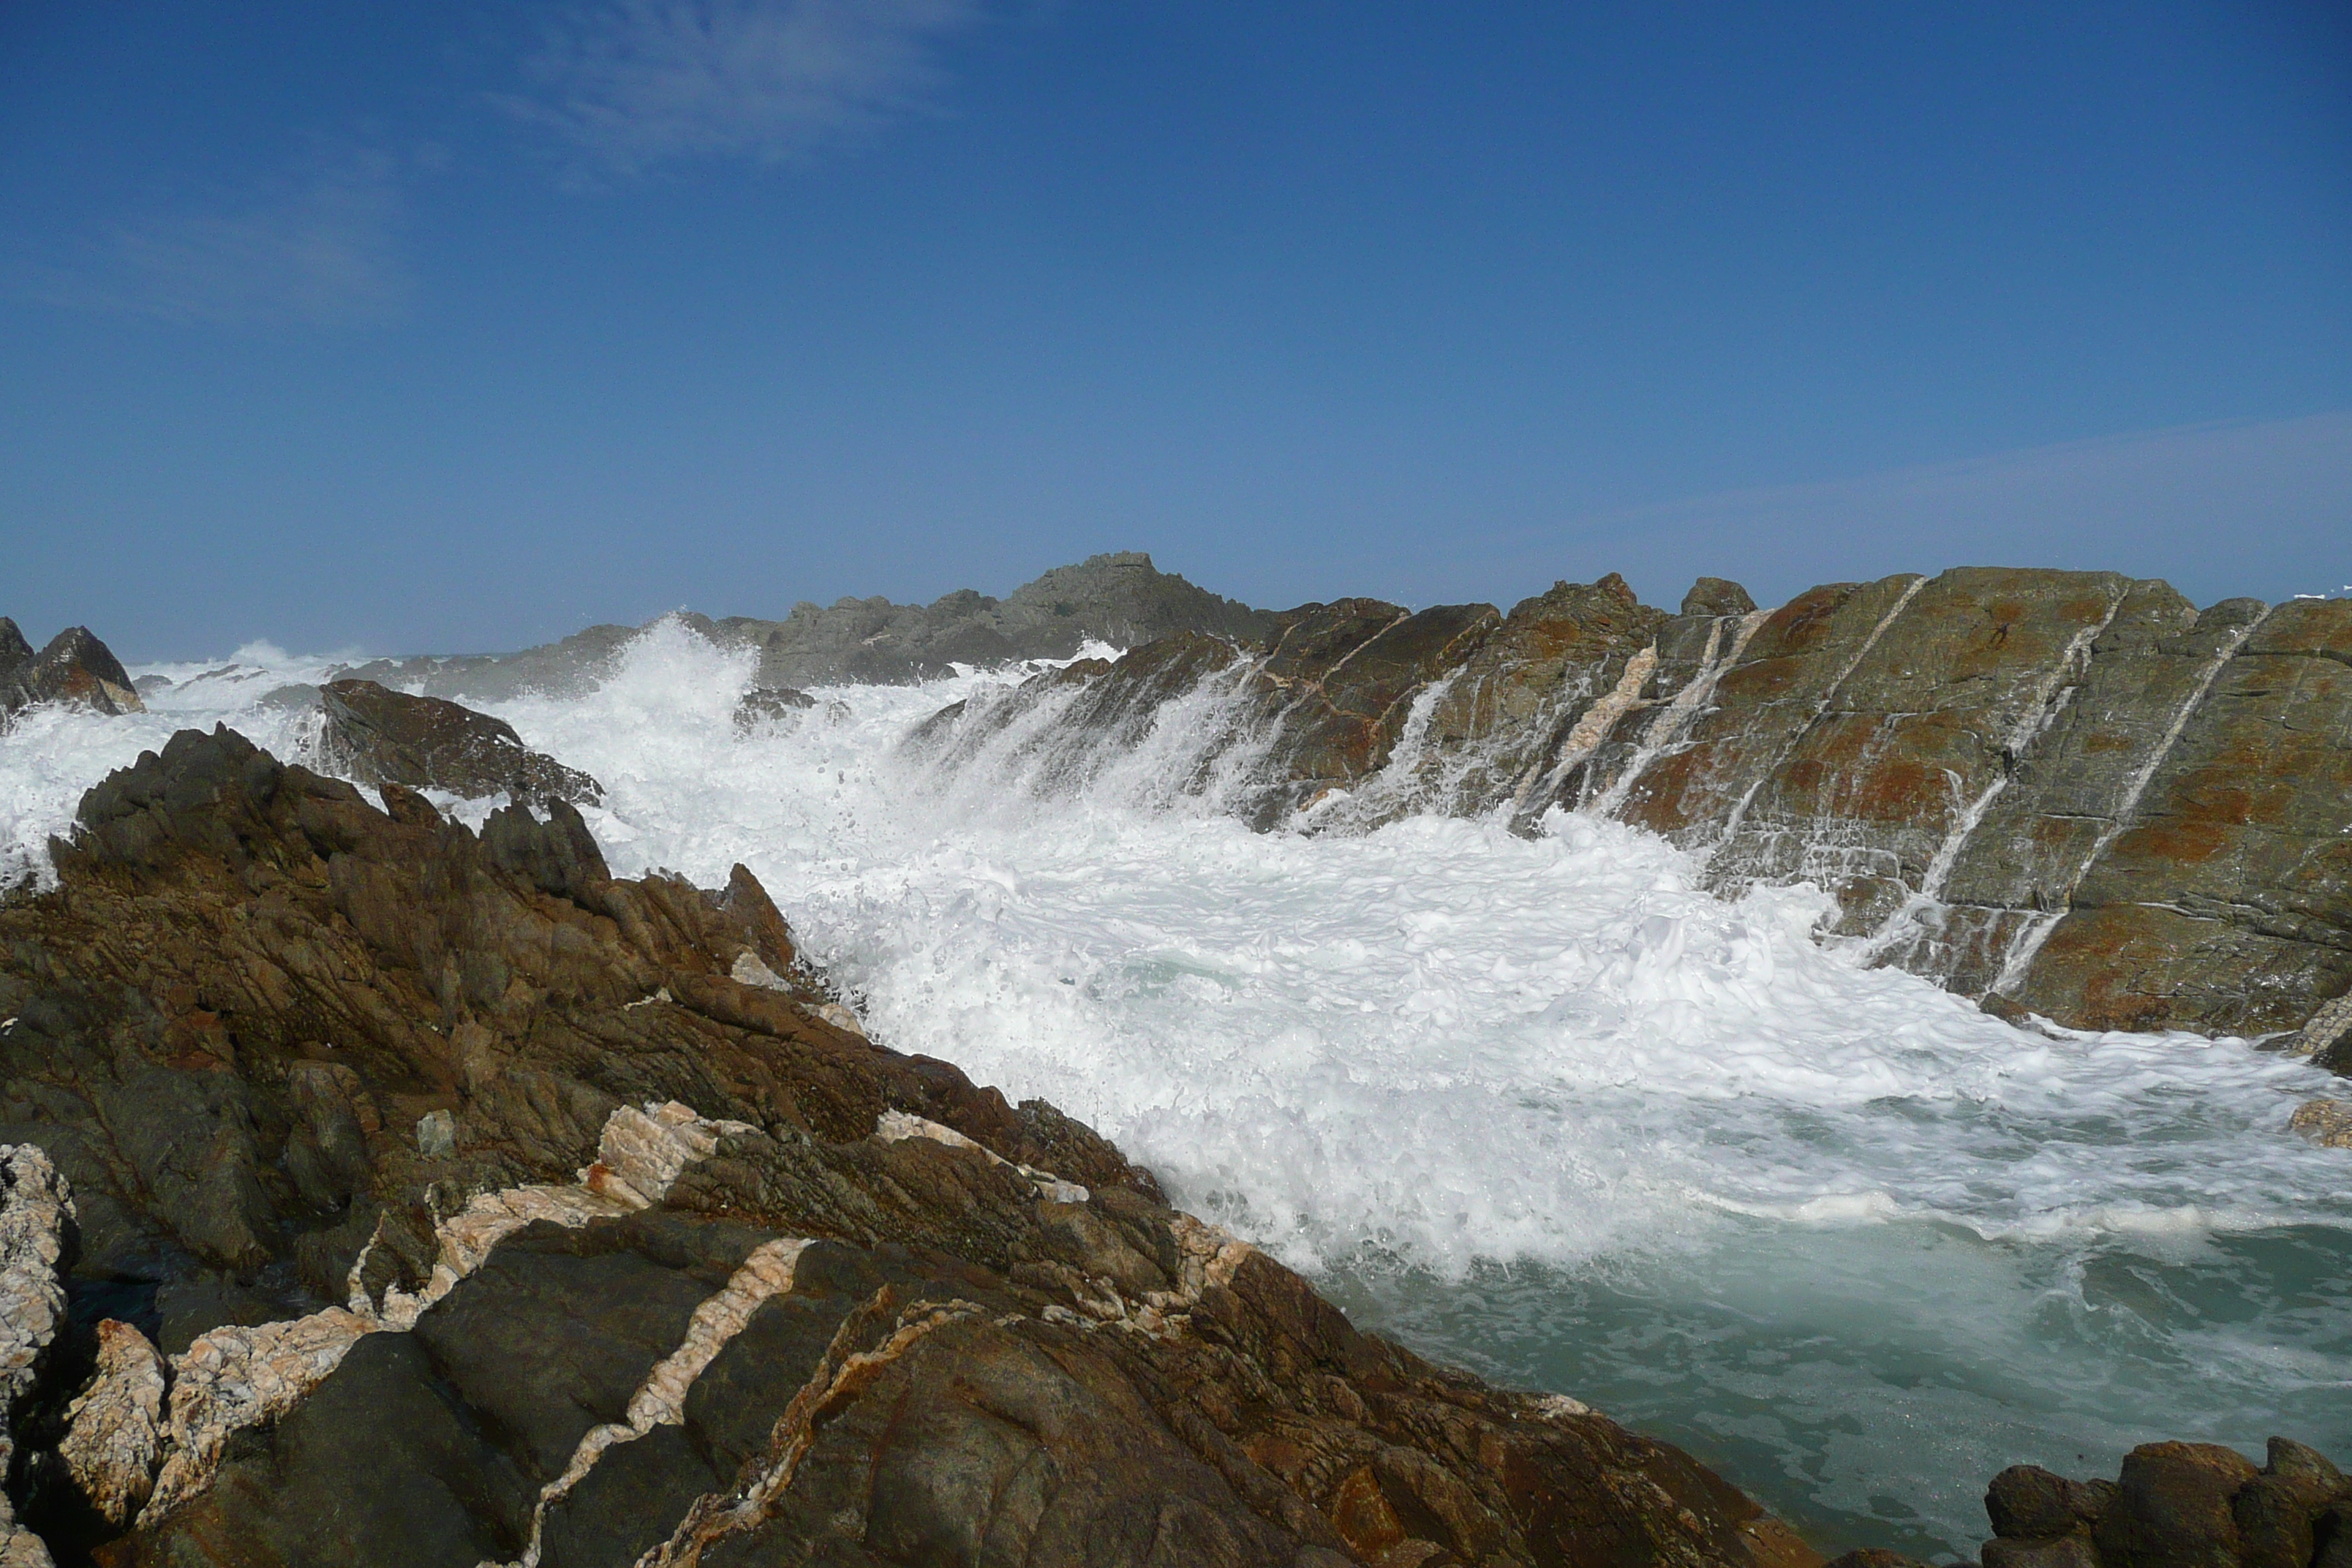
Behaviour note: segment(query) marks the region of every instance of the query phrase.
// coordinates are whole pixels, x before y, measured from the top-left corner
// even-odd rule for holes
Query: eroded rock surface
[[[55,1321],[70,1289],[118,1307],[40,1424],[45,1490],[24,1500],[68,1554],[152,1565],[1026,1562],[1036,1564],[1626,1562],[1803,1568],[1815,1559],[1794,1536],[1691,1459],[1559,1397],[1507,1394],[1359,1332],[1294,1275],[1240,1242],[1163,1206],[1150,1176],[1042,1100],[1013,1107],[940,1061],[898,1056],[827,1021],[781,917],[746,870],[715,893],[667,879],[614,879],[575,811],[502,808],[476,835],[394,783],[381,811],[350,785],[284,765],[225,730],[186,733],[89,792],[52,891],[0,907],[0,1131],[45,1176],[11,1193],[74,1192],[80,1226],[31,1225]],[[415,1131],[446,1117],[446,1145]]]

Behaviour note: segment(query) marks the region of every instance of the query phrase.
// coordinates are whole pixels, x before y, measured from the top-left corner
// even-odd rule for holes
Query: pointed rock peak
[[[59,702],[83,706],[103,713],[115,714],[143,710],[143,704],[122,666],[102,641],[84,626],[75,626],[59,633],[36,657],[13,621],[0,620],[0,712],[10,712],[37,703]]]

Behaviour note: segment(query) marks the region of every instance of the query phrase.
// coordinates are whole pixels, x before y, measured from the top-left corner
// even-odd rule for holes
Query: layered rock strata
[[[24,1552],[124,1565],[1030,1563],[1034,1564],[1661,1563],[1803,1568],[1814,1554],[1718,1477],[1565,1398],[1502,1392],[1357,1331],[1296,1276],[1249,1247],[1164,1206],[1150,1175],[1043,1100],[1013,1106],[944,1063],[894,1054],[835,1024],[782,921],[748,870],[712,892],[668,878],[614,879],[575,810],[503,807],[476,835],[394,783],[383,806],[221,731],[186,733],[89,792],[53,891],[0,906],[0,1138],[10,1149],[0,1257],[19,1460],[9,1481]]]
[[[1827,933],[2008,1013],[2036,1012],[2068,1026],[2268,1035],[2294,1031],[2324,1062],[2352,1068],[2352,1029],[2319,1030],[2313,1019],[2352,990],[2352,601],[2225,602],[2200,611],[2165,584],[2105,574],[1973,568],[1818,587],[1765,612],[1735,584],[1704,578],[1674,616],[1639,605],[1620,579],[1558,587],[1502,616],[1485,605],[1421,610],[1356,599],[1281,614],[1262,643],[1181,637],[1034,679],[1011,695],[942,711],[910,742],[950,766],[1018,765],[1034,787],[1068,787],[1155,735],[1183,704],[1189,742],[1164,758],[1172,787],[1213,794],[1260,825],[1358,828],[1413,809],[1504,814],[1525,831],[1553,807],[1595,811],[1651,828],[1705,857],[1705,877],[1726,895],[1759,883],[1815,882],[1837,900]]]

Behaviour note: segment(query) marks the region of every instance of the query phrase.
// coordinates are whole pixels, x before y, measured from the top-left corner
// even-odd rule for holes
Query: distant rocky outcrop
[[[2070,1026],[2267,1035],[2296,1030],[2352,987],[2352,601],[2226,602],[2200,611],[2165,584],[2096,573],[1962,569],[1817,587],[1768,612],[1735,583],[1702,578],[1675,616],[1640,605],[1620,579],[1559,586],[1502,616],[1486,605],[1422,610],[1356,599],[1278,614],[1263,641],[1180,637],[940,713],[913,742],[954,766],[1016,723],[1038,787],[1086,778],[1150,728],[1159,711],[1218,682],[1220,721],[1199,724],[1188,785],[1220,788],[1245,817],[1318,828],[1366,826],[1411,809],[1505,814],[1525,829],[1553,806],[1592,810],[1650,828],[1702,855],[1718,890],[1811,879],[1838,900],[1832,934],[2006,1013],[2039,1013]],[[2345,1031],[2303,1044],[2348,1069]]]
[[[143,710],[144,705],[131,680],[111,651],[86,627],[75,626],[60,632],[37,655],[12,619],[0,616],[0,722],[26,707],[50,702],[74,704],[110,715]]]
[[[500,808],[477,835],[394,782],[380,811],[348,784],[283,765],[227,730],[184,732],[89,792],[51,891],[0,902],[0,1404],[17,1445],[0,1531],[16,1558],[194,1568],[668,1564],[1025,1563],[1042,1568],[1572,1564],[1811,1568],[1818,1555],[1717,1476],[1564,1397],[1502,1391],[1357,1331],[1297,1276],[1244,1243],[1165,1206],[1151,1176],[1042,1100],[1013,1106],[943,1062],[893,1053],[845,1028],[758,881],[740,867],[719,892],[663,876],[615,879],[576,810]]]
[[[944,676],[957,664],[988,667],[1018,660],[1072,658],[1090,640],[1126,648],[1187,631],[1247,641],[1265,637],[1273,617],[1157,570],[1148,553],[1118,552],[1049,571],[1001,600],[967,589],[950,593],[926,605],[895,604],[884,597],[842,598],[828,607],[803,601],[782,620],[682,613],[680,624],[724,647],[755,653],[754,685],[771,689],[850,683],[905,684]],[[572,695],[595,688],[638,628],[598,625],[558,642],[513,654],[377,659],[334,672],[447,698],[501,701],[523,694]]]
[[[884,598],[842,599],[827,608],[803,602],[782,623],[735,618],[713,623],[719,640],[754,646],[761,656],[756,678],[761,685],[803,687],[852,683],[904,684],[943,675],[955,664],[991,666],[1023,659],[1071,658],[1091,640],[1126,648],[1186,631],[1246,640],[1265,636],[1272,617],[1157,570],[1147,553],[1098,554],[1076,565],[1055,568],[999,600],[964,589],[923,606],[895,605]]]
[[[330,678],[362,679],[439,698],[503,702],[523,695],[573,696],[594,689],[622,648],[638,635],[640,628],[603,623],[555,642],[507,654],[413,657],[374,659],[333,669]]]
[[[449,700],[394,692],[373,681],[347,679],[330,682],[318,692],[322,720],[317,742],[321,763],[334,772],[372,786],[399,785],[413,789],[440,789],[469,799],[508,795],[544,811],[551,802],[601,802],[603,789],[593,777],[525,747],[510,724]]]

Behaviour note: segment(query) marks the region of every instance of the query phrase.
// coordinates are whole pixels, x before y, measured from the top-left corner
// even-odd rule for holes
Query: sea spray
[[[950,701],[1010,701],[1011,675],[969,672],[928,686],[835,689],[792,725],[733,725],[751,665],[670,621],[641,637],[593,694],[497,704],[530,744],[598,776],[609,794],[588,816],[617,873],[666,866],[709,885],[747,861],[887,1046],[943,1057],[1014,1096],[1045,1095],[1159,1170],[1180,1204],[1246,1232],[1428,1350],[1576,1394],[1680,1440],[1826,1535],[1971,1550],[1983,1477],[2018,1459],[2110,1474],[2124,1447],[2158,1436],[2203,1436],[2255,1447],[2273,1430],[2352,1448],[2352,1208],[2342,1158],[2284,1133],[2294,1104],[2335,1081],[2297,1061],[2187,1036],[2029,1035],[1899,971],[1864,969],[1812,939],[1829,900],[1803,886],[1712,898],[1692,857],[1623,824],[1553,811],[1526,837],[1498,823],[1414,815],[1354,832],[1251,831],[1232,814],[1253,799],[1262,746],[1232,665],[1109,747],[1058,734],[1048,704],[952,758],[906,744],[913,730]],[[254,700],[315,665],[220,677],[191,669],[142,717],[31,714],[0,752],[5,852],[37,869],[82,789],[185,723],[226,721],[271,749],[299,750],[300,716]],[[448,803],[474,821],[493,803]]]

